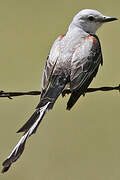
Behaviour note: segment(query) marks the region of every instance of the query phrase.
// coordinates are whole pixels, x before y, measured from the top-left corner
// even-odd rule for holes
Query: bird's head
[[[72,23],[73,25],[78,27],[82,29],[86,32],[88,33],[92,33],[96,34],[95,33],[99,27],[103,24],[107,22],[111,22],[112,21],[117,20],[117,18],[106,16],[100,13],[99,11],[95,10],[87,9],[83,9],[85,10],[81,10],[73,19]]]

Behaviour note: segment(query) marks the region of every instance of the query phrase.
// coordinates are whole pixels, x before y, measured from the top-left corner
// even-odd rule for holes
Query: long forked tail
[[[58,75],[54,76],[48,89],[44,95],[45,96],[41,98],[40,102],[37,107],[36,110],[30,118],[17,132],[24,132],[23,136],[21,138],[15,147],[12,151],[11,153],[3,163],[3,166],[2,173],[6,172],[9,169],[13,162],[14,162],[20,157],[24,150],[25,145],[27,138],[31,136],[32,134],[36,132],[37,128],[39,125],[44,116],[47,111],[47,110],[52,109],[53,106],[56,100],[61,93],[65,86],[67,82],[67,79],[63,78],[63,76],[56,76]]]
[[[25,145],[27,138],[33,134],[33,132],[34,134],[43,117],[44,116],[47,109],[50,103],[49,101],[45,106],[41,107],[40,109],[35,111],[34,115],[35,117],[35,113],[37,118],[36,120],[27,132],[25,133],[24,134],[19,141],[12,151],[11,153],[3,163],[2,165],[4,166],[2,170],[2,173],[6,172],[10,167],[13,162],[14,162],[20,157],[24,150]]]

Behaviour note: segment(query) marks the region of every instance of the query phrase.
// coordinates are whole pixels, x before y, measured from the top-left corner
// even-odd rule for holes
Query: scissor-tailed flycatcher
[[[103,62],[100,43],[98,38],[95,34],[97,29],[106,22],[117,20],[116,18],[105,16],[99,12],[95,10],[86,9],[79,12],[73,19],[70,25],[66,34],[58,37],[55,41],[52,47],[48,57],[46,63],[43,74],[42,83],[42,93],[41,97],[40,102],[36,108],[35,112],[33,114],[23,127],[18,130],[18,132],[22,132],[24,133],[20,140],[11,153],[3,163],[3,167],[2,174],[8,170],[12,163],[16,161],[21,155],[24,149],[26,141],[28,137],[35,133],[42,119],[47,111],[53,108],[53,106],[56,100],[66,87],[70,87],[71,94],[69,100],[67,104],[67,109],[70,110],[76,102],[80,96],[85,93],[89,85],[98,72],[99,66],[103,64]]]

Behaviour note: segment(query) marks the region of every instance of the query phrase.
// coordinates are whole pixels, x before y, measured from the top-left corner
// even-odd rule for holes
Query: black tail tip
[[[70,111],[71,109],[72,108],[68,106],[67,105],[66,110]]]
[[[10,169],[10,164],[9,166],[3,167],[2,171],[0,172],[3,174],[8,171],[9,167]]]
[[[18,133],[23,132],[19,129],[19,130],[15,132]]]
[[[11,161],[10,163],[9,159],[7,159],[1,164],[3,165],[3,169],[2,169],[1,173],[3,173],[7,172],[11,165]]]

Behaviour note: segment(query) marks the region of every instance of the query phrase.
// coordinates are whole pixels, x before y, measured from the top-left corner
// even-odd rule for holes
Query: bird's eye
[[[96,19],[92,16],[90,16],[88,17],[89,21],[94,21]]]

